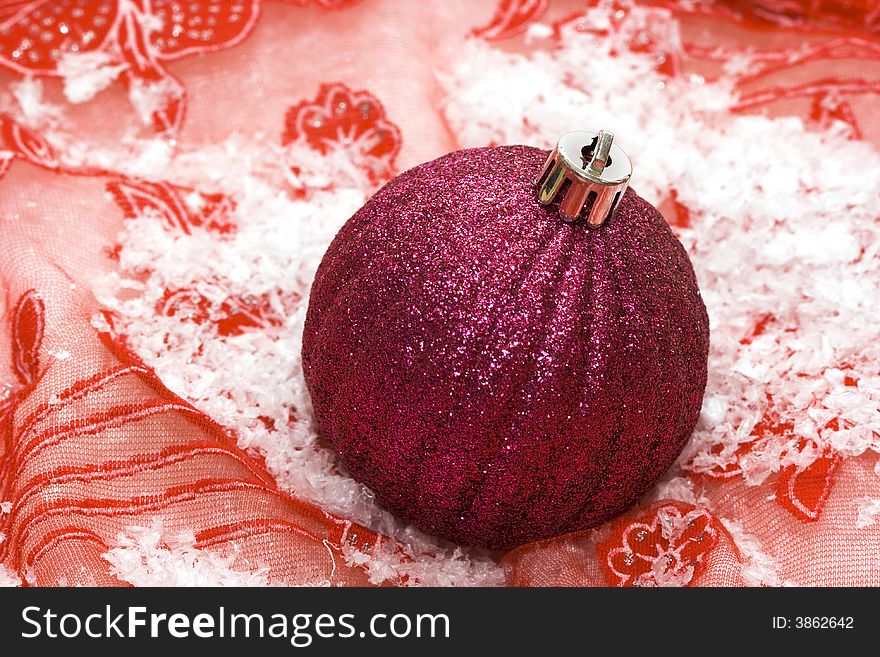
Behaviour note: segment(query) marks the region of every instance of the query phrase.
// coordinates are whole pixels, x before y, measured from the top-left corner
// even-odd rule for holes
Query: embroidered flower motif
[[[34,384],[39,377],[39,352],[42,342],[45,326],[45,306],[42,299],[35,290],[29,290],[22,295],[16,305],[12,320],[12,362],[14,370],[22,386],[29,386]]]
[[[680,230],[690,228],[693,220],[692,214],[688,206],[681,202],[677,189],[671,189],[665,197],[660,202],[657,207],[670,227],[676,235],[680,235]]]
[[[772,24],[788,26],[811,23],[839,27],[852,27],[861,28],[868,32],[880,32],[880,17],[875,0],[753,0],[744,3],[738,0],[722,0],[718,4],[736,14]]]
[[[598,554],[609,584],[613,586],[689,586],[706,565],[705,558],[718,541],[718,521],[708,512],[692,505],[679,502],[660,502],[635,520],[621,518],[611,523],[611,536],[598,546]]]
[[[6,453],[8,453],[11,427],[11,414],[21,397],[29,392],[40,378],[39,352],[43,339],[45,327],[45,305],[38,293],[32,289],[24,293],[19,299],[12,313],[11,329],[12,365],[17,381],[9,388],[9,393],[0,400],[0,436],[6,443]]]
[[[188,288],[166,291],[156,308],[159,314],[202,325],[209,323],[215,325],[218,336],[227,337],[240,335],[250,329],[265,329],[283,324],[283,317],[274,309],[268,296],[229,297],[219,302],[214,302],[196,290]]]
[[[473,30],[472,35],[489,40],[500,40],[512,37],[527,30],[532,23],[540,19],[548,7],[548,0],[501,0],[490,22],[484,26]]]
[[[819,130],[828,130],[834,122],[841,122],[849,126],[850,136],[854,139],[862,139],[862,133],[850,102],[842,98],[840,94],[830,91],[815,95],[809,117]]]
[[[259,0],[202,0],[198,2],[182,2],[178,0],[152,0],[153,16],[161,21],[161,28],[151,30],[149,36],[150,44],[161,59],[173,60],[187,55],[207,52],[235,45],[248,35],[259,15]]]
[[[349,152],[353,163],[367,170],[376,181],[391,177],[394,171],[394,161],[400,149],[401,137],[399,129],[386,118],[385,111],[380,101],[367,91],[352,91],[342,83],[322,84],[315,101],[303,101],[288,110],[282,144],[303,143],[325,155],[336,149],[343,149]]]
[[[750,54],[750,70],[737,78],[736,85],[740,99],[731,109],[739,114],[766,110],[778,104],[789,105],[794,102],[807,102],[810,110],[806,117],[815,127],[826,131],[834,121],[846,124],[851,137],[860,139],[862,131],[853,108],[861,104],[863,97],[876,95],[880,90],[877,80],[865,78],[856,68],[848,71],[846,67],[834,70],[833,74],[817,77],[815,69],[817,63],[839,58],[856,59],[876,64],[880,57],[873,39],[853,36],[812,43],[795,52],[788,50],[759,49]],[[807,20],[817,25],[823,23],[831,25],[839,20],[841,25],[856,25],[864,21],[864,27],[869,31],[880,30],[880,14],[869,0],[864,0],[865,6],[858,7],[858,0],[848,7],[838,6],[833,10],[820,7],[821,2],[804,3],[799,7],[792,5],[787,9],[795,9],[789,18],[782,13],[767,12],[763,15],[764,19],[785,23]],[[733,51],[729,49],[704,50],[690,48],[691,52],[716,61],[728,61]],[[745,10],[747,15],[751,13],[746,6],[759,3],[741,3],[736,11]]]
[[[210,231],[225,235],[235,232],[235,226],[231,218],[236,205],[232,198],[222,193],[206,194],[187,187],[175,185],[164,181],[154,182],[136,179],[127,179],[107,182],[106,189],[123,211],[126,219],[133,219],[147,215],[153,215],[159,218],[166,229],[179,231],[190,235],[193,227],[200,227]]]
[[[112,0],[45,0],[38,1],[7,3],[6,7],[0,9],[0,60],[6,66],[21,73],[32,75],[36,74],[55,75],[58,60],[64,53],[83,53],[102,50],[108,46],[120,17],[120,3]]]
[[[122,210],[127,221],[150,215],[158,218],[166,230],[192,234],[193,228],[202,228],[224,236],[236,231],[231,216],[235,209],[235,201],[230,197],[220,193],[208,194],[164,181],[154,182],[137,179],[125,179],[108,182],[106,189]],[[191,287],[167,289],[155,307],[158,314],[201,325],[212,325],[219,336],[227,337],[239,335],[250,329],[275,327],[283,324],[283,315],[268,295],[254,296],[228,296],[218,301]],[[212,286],[222,291],[222,282],[211,282]],[[119,244],[110,253],[118,255]]]
[[[652,11],[632,13],[637,4],[632,0],[613,0],[609,3],[604,3],[599,0],[589,0],[586,12],[578,13],[553,23],[553,33],[556,40],[562,40],[566,34],[587,32],[601,36],[615,34],[617,40],[625,40],[630,51],[638,53],[652,53],[655,61],[655,69],[664,76],[672,77],[681,73],[681,45],[677,29],[670,27],[670,22],[661,18],[668,15],[663,8]],[[599,12],[599,20],[594,19],[591,15],[593,9]]]
[[[0,153],[0,157],[7,169],[14,157],[19,157],[39,166],[50,169],[57,169],[59,165],[59,159],[54,149],[43,137],[17,122],[7,115],[0,115],[0,134],[5,153]],[[0,162],[0,178],[5,170]]]
[[[237,44],[250,32],[258,15],[259,0],[202,0],[198,2],[180,2],[173,0],[45,0],[17,3],[0,10],[0,63],[24,75],[59,75],[58,64],[64,56],[95,52],[106,53],[112,65],[127,65],[121,76],[134,102],[145,108],[157,130],[173,132],[179,129],[184,114],[185,94],[183,87],[165,68],[162,63],[195,53],[209,52]]]
[[[805,440],[799,444],[800,450],[810,449],[819,451],[820,455],[805,466],[790,465],[783,469],[777,482],[776,495],[776,502],[801,520],[807,522],[818,520],[825,503],[831,492],[834,482],[834,475],[841,461],[841,456],[827,447],[821,448],[815,441]]]
[[[815,437],[798,437],[793,423],[780,417],[772,398],[768,397],[768,408],[761,420],[755,424],[748,439],[738,444],[733,451],[725,455],[726,446],[721,443],[712,444],[707,451],[691,460],[686,466],[690,471],[716,479],[728,479],[746,475],[750,465],[769,457],[784,464],[775,483],[775,502],[801,520],[808,522],[817,521],[833,488],[836,472],[842,460],[842,456],[830,447],[828,434],[853,428],[854,424],[845,418],[835,417],[818,430]],[[746,340],[761,334],[767,320],[761,319]],[[844,375],[844,385],[852,387],[858,382],[850,375]],[[874,435],[874,442],[880,449],[880,436]],[[709,456],[708,462],[697,465],[705,456]]]

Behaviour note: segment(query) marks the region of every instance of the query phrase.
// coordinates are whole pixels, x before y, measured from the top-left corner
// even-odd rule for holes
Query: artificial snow
[[[18,587],[22,585],[21,578],[16,575],[13,571],[3,564],[0,564],[0,587]]]
[[[92,99],[96,94],[109,86],[128,66],[124,64],[114,64],[114,59],[112,55],[106,52],[95,51],[82,53],[67,52],[63,54],[57,64],[57,70],[63,81],[63,92],[68,101],[75,104],[85,102]]]
[[[45,101],[43,97],[43,85],[39,79],[32,77],[25,77],[8,85],[16,107],[24,118],[32,125],[40,125],[60,115],[59,107]]]
[[[774,558],[763,551],[757,538],[745,532],[740,523],[732,520],[722,519],[721,522],[732,538],[739,552],[742,562],[741,575],[745,586],[796,586],[796,583],[782,579],[779,574],[779,565]]]
[[[736,93],[727,81],[709,82],[698,76],[669,79],[658,74],[652,53],[630,53],[625,46],[637,31],[649,29],[660,49],[679,50],[678,26],[664,11],[635,7],[609,37],[567,29],[558,48],[513,55],[474,38],[451,54],[442,81],[448,95],[442,112],[461,147],[520,142],[549,148],[558,136],[573,129],[610,129],[634,162],[633,188],[656,205],[673,193],[690,211],[692,225],[677,230],[693,261],[710,316],[712,336],[708,383],[700,422],[678,465],[652,494],[697,503],[702,499],[684,474],[728,466],[768,410],[793,424],[790,438],[757,444],[740,462],[746,484],[757,485],[787,465],[806,466],[826,448],[852,458],[879,449],[880,421],[880,348],[875,335],[880,236],[880,155],[870,145],[848,139],[843,128],[820,133],[809,130],[800,119],[733,115]],[[369,491],[343,473],[334,454],[317,440],[300,363],[301,334],[309,286],[326,247],[341,225],[375,190],[343,151],[325,156],[303,147],[280,148],[274,138],[233,135],[221,143],[192,148],[161,139],[127,141],[122,149],[99,150],[68,138],[62,153],[65,162],[103,167],[131,175],[228,194],[235,200],[235,234],[170,232],[151,214],[126,222],[121,236],[120,271],[94,284],[99,300],[118,317],[129,344],[153,367],[166,385],[218,421],[235,429],[241,447],[263,455],[268,468],[283,490],[392,538],[374,559],[346,552],[349,562],[363,564],[374,582],[395,578],[426,585],[494,585],[503,583],[503,572],[486,553],[443,544],[401,523],[377,505]],[[265,573],[233,571],[230,560],[163,537],[159,526],[127,531],[107,556],[121,578],[136,584],[269,583]],[[265,297],[279,324],[220,338],[212,324],[159,315],[155,308],[167,289],[193,288],[216,303],[246,296]],[[751,584],[782,584],[775,561],[734,522],[723,520],[745,560],[743,576]],[[134,84],[130,94],[145,122],[177,88]],[[55,110],[42,104],[34,82],[15,88],[24,114],[35,120]],[[105,78],[86,80],[71,73],[76,98],[98,88]],[[860,527],[875,520],[875,499],[858,510]],[[593,9],[586,18],[598,27],[609,21],[602,9]],[[746,70],[750,64],[745,57],[727,63],[728,69]],[[532,41],[547,38],[546,28],[531,29]],[[769,316],[762,334],[753,336],[755,326]],[[198,211],[198,198],[185,197],[191,210]],[[796,449],[805,437],[817,446]]]
[[[874,525],[877,521],[876,516],[880,515],[880,499],[874,498],[864,498],[858,502],[857,513],[856,527],[862,529]]]
[[[138,79],[132,80],[128,90],[128,95],[133,107],[144,125],[150,124],[154,115],[164,108],[169,102],[181,96],[181,90],[173,80],[165,78],[157,81],[145,81]]]
[[[131,526],[117,537],[116,546],[102,556],[110,563],[112,571],[117,577],[136,586],[266,586],[270,584],[265,567],[247,571],[233,569],[236,555],[222,556],[209,551],[193,548],[194,538],[191,534],[166,535],[161,522],[157,520],[147,527]]]

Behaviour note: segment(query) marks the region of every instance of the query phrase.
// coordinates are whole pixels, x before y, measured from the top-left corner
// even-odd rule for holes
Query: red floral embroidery
[[[12,509],[0,515],[0,528],[7,539],[0,542],[0,560],[22,576],[62,543],[87,547],[95,557],[106,551],[116,532],[136,515],[184,514],[192,500],[207,495],[230,513],[207,519],[196,528],[196,549],[246,540],[259,535],[291,533],[331,552],[327,570],[342,559],[342,545],[356,545],[369,549],[380,542],[377,535],[282,494],[258,459],[237,448],[234,434],[167,389],[112,333],[112,320],[97,330],[118,360],[109,364],[104,356],[87,360],[104,366],[90,373],[74,368],[81,377],[31,400],[13,426],[11,411],[40,382],[37,356],[45,324],[43,303],[34,291],[28,291],[8,313],[12,317],[13,359],[28,385],[16,391],[15,404],[6,399],[0,425],[6,448],[0,452],[0,500],[10,500]],[[130,426],[152,418],[178,429],[150,450],[134,454],[116,448],[124,436],[134,440],[138,431]],[[108,431],[121,438],[112,445],[99,445],[94,439],[76,453],[84,458],[72,464],[63,459],[69,442],[87,436],[98,436]],[[268,506],[266,500],[276,500],[262,517],[241,522],[233,510]],[[94,577],[121,584],[105,571],[91,570],[82,577]],[[204,455],[212,459],[208,470],[188,464]],[[123,490],[112,485],[121,478],[138,483]],[[32,472],[27,463],[49,464]]]
[[[608,5],[602,0],[589,0],[587,4],[591,7],[602,7],[607,6],[613,11],[609,27],[598,26],[583,12],[576,13],[554,23],[553,28],[554,37],[559,41],[567,31],[586,32],[605,37],[613,32],[626,38],[629,48],[632,52],[652,53],[656,63],[655,67],[658,72],[669,77],[680,74],[681,70],[679,47],[675,35],[671,33],[663,22],[657,24],[647,21],[637,25],[626,20],[636,3],[631,0],[614,0]]]
[[[759,337],[765,333],[768,326],[769,326],[776,321],[776,317],[771,313],[765,313],[759,317],[752,327],[751,332],[740,340],[740,344],[744,345],[751,344],[754,339]]]
[[[400,149],[401,137],[399,129],[386,118],[385,111],[380,101],[367,91],[352,91],[342,83],[322,84],[315,101],[303,101],[288,110],[282,144],[303,143],[324,154],[340,147],[349,151],[354,162],[368,171],[377,180],[390,177],[394,170],[394,161]]]
[[[637,519],[621,518],[610,524],[611,536],[598,546],[598,554],[609,585],[622,587],[637,586],[690,585],[706,564],[705,558],[718,541],[718,522],[708,511],[684,503],[667,501],[653,506]]]
[[[880,12],[875,0],[751,0],[747,3],[740,0],[721,0],[721,4],[728,6],[733,11],[740,15],[775,24],[791,26],[810,23],[863,28],[870,32],[880,31]]]
[[[826,447],[820,456],[804,467],[789,465],[783,470],[777,483],[776,499],[779,504],[801,520],[808,522],[817,520],[833,486],[835,473],[841,461],[841,457]],[[806,440],[800,444],[801,450],[808,448],[821,449],[814,441]]]
[[[678,192],[673,188],[665,197],[657,207],[673,231],[677,233],[677,229],[691,228],[692,217],[690,209],[679,200]]]
[[[184,115],[185,95],[182,85],[164,68],[162,62],[194,53],[207,52],[237,44],[249,33],[258,15],[259,0],[202,0],[198,2],[182,2],[174,0],[44,0],[15,3],[0,14],[0,64],[27,75],[57,75],[57,64],[64,55],[70,53],[103,52],[110,55],[112,62],[129,66],[122,74],[125,83],[134,94],[145,91],[161,96],[161,106],[151,114],[154,125],[159,131],[176,131],[180,126]]]
[[[817,95],[814,99],[810,114],[810,118],[820,130],[827,130],[836,121],[842,122],[850,126],[850,136],[855,139],[862,139],[862,134],[857,119],[850,103],[837,95],[829,92]]]
[[[126,219],[134,219],[147,215],[159,217],[165,229],[191,234],[193,228],[199,227],[225,235],[236,230],[230,216],[235,208],[234,199],[223,194],[207,194],[163,181],[155,182],[133,179],[111,181],[107,185],[107,190],[122,210]],[[279,326],[283,323],[283,316],[275,310],[268,295],[226,298],[222,301],[214,302],[197,290],[190,288],[167,289],[156,308],[159,314],[198,324],[213,324],[218,335],[226,337],[239,335],[249,329]]]
[[[119,20],[119,3],[114,1],[37,0],[9,3],[0,16],[0,60],[6,66],[24,74],[55,74],[58,59],[65,53],[83,53],[102,50],[108,47]]]
[[[3,143],[9,154],[3,158],[7,169],[13,157],[20,157],[36,165],[51,169],[57,169],[59,165],[59,159],[54,149],[43,137],[5,115],[0,115],[0,133]],[[0,177],[5,170],[0,166]]]
[[[776,482],[775,502],[804,522],[817,521],[833,487],[834,477],[843,458],[822,439],[827,432],[853,428],[853,423],[846,419],[837,417],[833,419],[820,428],[815,438],[802,438],[797,440],[794,447],[784,446],[777,456],[781,459],[802,455],[806,450],[817,455],[806,464],[789,464],[782,469]],[[780,417],[770,397],[767,411],[753,429],[748,440],[739,444],[728,462],[705,469],[689,466],[692,470],[715,479],[728,479],[743,475],[742,461],[753,454],[758,454],[781,443],[786,444],[792,442],[796,436],[793,423]],[[717,456],[723,452],[723,446],[718,444],[709,449],[709,454]],[[755,334],[763,332],[760,325],[773,320],[769,314],[764,320],[758,322]],[[845,377],[845,385],[858,384],[850,377]],[[876,441],[880,446],[880,436],[875,436]]]
[[[235,227],[231,217],[235,209],[235,201],[230,197],[221,193],[205,194],[188,187],[174,185],[165,181],[155,182],[133,179],[108,182],[106,188],[123,211],[126,219],[132,219],[148,214],[152,214],[160,218],[165,228],[190,234],[193,227],[199,227],[222,234],[234,233]]]
[[[187,55],[211,51],[236,45],[249,34],[259,14],[259,0],[202,0],[198,2],[186,2],[179,0],[152,0],[153,15],[161,20],[161,28],[150,33],[150,44],[162,59],[173,60]]]
[[[281,325],[284,319],[272,306],[268,296],[228,298],[219,303],[213,302],[196,290],[185,288],[167,291],[157,305],[157,312],[165,316],[175,317],[183,321],[190,321],[200,325],[211,323],[215,326],[219,336],[228,337],[239,335],[250,329],[264,329]]]
[[[11,415],[20,398],[31,390],[40,378],[39,353],[45,329],[45,307],[42,299],[35,290],[28,290],[19,299],[11,314],[12,318],[11,327],[12,365],[18,381],[5,398],[0,399],[0,436],[3,440],[6,448],[0,452],[4,456],[9,453],[11,434]]]
[[[28,290],[19,300],[14,311],[12,321],[12,344],[13,366],[17,376],[22,385],[32,385],[38,377],[39,361],[39,350],[42,343],[45,326],[45,307],[43,301],[34,290]]]
[[[530,24],[541,18],[548,6],[548,0],[501,0],[490,22],[485,26],[472,30],[473,35],[489,40],[499,40],[509,38],[526,31]]]
[[[853,374],[853,365],[846,363],[844,363],[839,366],[840,370],[845,372],[843,381],[845,386],[850,387],[858,387],[859,378]]]
[[[803,99],[812,104],[809,119],[820,128],[827,128],[831,121],[841,121],[849,125],[852,137],[862,135],[851,102],[853,98],[880,93],[880,85],[877,81],[858,76],[857,72],[846,77],[840,76],[836,70],[819,79],[810,68],[818,62],[842,59],[860,59],[867,65],[880,61],[880,48],[875,40],[858,36],[842,36],[821,42],[805,45],[800,51],[782,50],[757,50],[749,54],[752,65],[750,72],[740,76],[736,82],[740,94],[738,103],[731,109],[737,112],[751,112],[772,106],[777,103]],[[690,46],[685,51],[695,58],[718,62],[728,61],[735,51],[723,48],[705,48]],[[790,84],[780,84],[775,80],[779,72],[785,72]],[[799,67],[804,74],[797,75]]]

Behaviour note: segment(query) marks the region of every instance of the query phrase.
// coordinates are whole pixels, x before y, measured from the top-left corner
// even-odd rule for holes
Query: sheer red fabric
[[[262,573],[265,582],[340,585],[503,582],[509,585],[633,585],[880,584],[880,532],[872,514],[880,511],[876,446],[853,457],[820,438],[798,442],[763,484],[747,480],[743,464],[775,440],[794,436],[792,420],[773,402],[724,466],[679,463],[676,474],[700,495],[679,497],[660,487],[630,513],[595,529],[517,548],[506,554],[472,553],[466,575],[428,576],[461,553],[413,534],[380,514],[322,496],[318,484],[291,471],[297,455],[284,462],[247,437],[255,434],[295,442],[308,422],[308,403],[297,397],[287,417],[219,413],[206,399],[236,396],[220,382],[199,397],[171,391],[173,374],[148,362],[170,344],[153,344],[148,330],[119,311],[134,288],[112,309],[95,298],[101,281],[126,268],[135,282],[153,277],[163,254],[136,263],[127,227],[147,217],[169,235],[202,236],[221,246],[247,232],[245,213],[273,212],[273,199],[317,205],[346,185],[366,195],[397,172],[463,145],[447,114],[446,62],[457,45],[471,39],[516,56],[557,48],[569,31],[613,31],[639,6],[662,12],[680,29],[681,44],[673,51],[643,31],[627,48],[654,56],[660,76],[728,80],[738,99],[731,113],[800,117],[816,132],[848,129],[849,138],[880,146],[877,95],[880,91],[880,8],[868,0],[720,0],[716,2],[519,0],[416,3],[385,0],[246,0],[181,3],[162,0],[7,0],[0,2],[0,423],[0,561],[12,582],[47,585],[144,583],[111,556],[135,529],[162,524],[157,551],[176,554],[169,535],[188,534],[187,554],[214,554],[231,573]],[[179,275],[150,306],[154,314],[216,342],[278,336],[307,301],[308,279],[279,291],[242,285],[217,298],[212,281]],[[693,231],[692,210],[671,190],[659,207],[676,230]],[[844,363],[840,389],[875,386],[867,363]],[[331,456],[318,438],[304,449],[336,478]],[[757,316],[744,340],[785,329]],[[237,172],[260,173],[260,206]],[[168,176],[146,175],[152,158],[173,163]],[[862,420],[833,416],[825,428],[842,431]],[[597,7],[612,18],[604,27],[584,15]],[[499,121],[524,121],[498,107]],[[751,63],[738,69],[728,64],[746,55]],[[196,360],[211,345],[192,347]]]
[[[11,384],[3,405],[3,499],[13,503],[3,518],[3,560],[28,583],[40,585],[121,584],[102,556],[125,527],[145,517],[161,516],[169,530],[179,529],[194,533],[194,547],[233,552],[242,568],[270,568],[274,577],[291,582],[366,583],[365,574],[347,566],[342,554],[344,545],[369,552],[378,540],[375,534],[344,520],[333,517],[280,491],[258,459],[237,447],[233,434],[166,388],[158,378],[110,329],[98,331],[90,323],[97,309],[94,299],[67,271],[66,264],[80,277],[88,267],[86,248],[72,255],[67,263],[49,257],[35,244],[33,224],[25,219],[22,226],[7,226],[3,233],[5,258],[3,268],[6,295],[7,347],[1,366]],[[74,227],[82,210],[103,197],[100,180],[37,172],[29,165],[16,165],[5,183],[30,198],[36,185],[56,220]],[[27,205],[7,192],[3,202]],[[77,352],[58,359],[73,344]]]

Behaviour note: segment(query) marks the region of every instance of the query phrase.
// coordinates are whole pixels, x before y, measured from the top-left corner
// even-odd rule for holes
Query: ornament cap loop
[[[613,142],[614,134],[602,129],[599,133],[583,131],[570,132],[562,136],[548,158],[535,184],[538,188],[538,201],[542,204],[549,204],[558,200],[560,213],[568,221],[573,222],[584,216],[588,225],[594,227],[600,226],[613,216],[626,189],[632,173],[631,162],[622,149]]]

